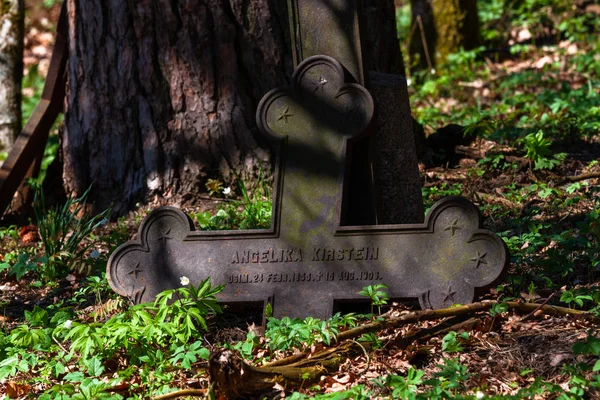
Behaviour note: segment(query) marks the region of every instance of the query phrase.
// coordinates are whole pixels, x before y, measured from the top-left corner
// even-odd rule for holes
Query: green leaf
[[[68,382],[82,382],[84,378],[84,376],[83,372],[77,371],[75,372],[70,372],[65,375],[63,379],[64,380]]]
[[[98,377],[99,376],[103,373],[105,368],[104,367],[102,363],[98,357],[94,357],[85,362],[85,363],[87,367],[89,375]]]
[[[205,360],[208,360],[210,356],[210,351],[206,348],[204,347],[200,349],[196,352],[197,356]]]
[[[10,264],[5,262],[4,263],[0,263],[0,272],[4,271],[2,270],[6,270],[10,269]]]
[[[596,356],[600,355],[600,339],[590,335],[589,334],[585,342],[580,341],[575,343],[572,348],[575,354],[590,354]]]
[[[64,365],[62,362],[58,361],[57,361],[53,368],[52,368],[54,376],[57,378],[61,375],[65,373],[66,370]]]

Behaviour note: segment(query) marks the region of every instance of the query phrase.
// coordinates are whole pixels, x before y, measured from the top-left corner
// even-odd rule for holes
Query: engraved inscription
[[[317,248],[313,249],[312,257],[312,261],[330,261],[373,260],[377,260],[379,256],[379,247],[365,247],[363,248],[348,248],[344,249],[326,248]]]
[[[266,250],[249,250],[235,251],[232,256],[231,264],[268,263],[279,263],[300,262],[304,261],[302,249],[275,249],[271,248]],[[364,247],[362,248],[313,248],[311,261],[320,261],[324,262],[343,261],[379,260],[379,247]]]
[[[381,281],[383,278],[379,271],[355,271],[325,272],[319,271],[314,273],[308,272],[265,273],[255,274],[233,274],[228,276],[228,284],[259,284],[264,282],[271,283],[293,283],[328,282],[336,280],[341,281]]]
[[[298,262],[303,262],[303,254],[301,249],[278,249],[276,250],[272,248],[264,251],[252,250],[236,251],[233,255],[231,263],[234,264],[257,263]]]

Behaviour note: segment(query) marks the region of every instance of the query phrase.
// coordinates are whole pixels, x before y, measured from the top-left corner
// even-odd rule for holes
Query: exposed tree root
[[[239,353],[231,350],[219,350],[211,354],[209,362],[209,375],[216,392],[230,399],[246,398],[259,395],[271,390],[277,385],[288,388],[297,388],[314,382],[324,375],[338,370],[340,364],[348,358],[363,353],[363,349],[355,342],[349,341],[332,348],[328,349],[316,354],[312,357],[288,365],[272,367],[254,367],[243,361]]]

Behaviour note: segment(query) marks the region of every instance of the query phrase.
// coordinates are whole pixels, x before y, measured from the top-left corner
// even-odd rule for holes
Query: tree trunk
[[[23,70],[24,9],[24,0],[0,0],[0,149],[8,153],[21,129],[21,85]]]
[[[270,154],[265,142],[256,134],[255,111],[260,98],[270,89],[286,84],[292,72],[287,3],[282,0],[130,0],[124,1],[68,0],[70,52],[64,138],[63,142],[65,187],[70,194],[80,194],[93,182],[91,197],[99,210],[111,206],[115,215],[123,214],[136,203],[157,195],[166,198],[202,192],[206,178],[217,176],[227,181],[241,174],[247,179],[260,164],[270,161]],[[387,61],[397,66],[398,60],[386,56],[390,46],[380,46],[372,59],[377,61],[372,68],[388,70]],[[388,24],[394,21],[385,15]]]
[[[413,33],[410,40],[411,67],[415,69],[432,69],[446,61],[448,55],[458,51],[462,48],[469,50],[476,48],[480,43],[480,31],[476,0],[411,0]]]

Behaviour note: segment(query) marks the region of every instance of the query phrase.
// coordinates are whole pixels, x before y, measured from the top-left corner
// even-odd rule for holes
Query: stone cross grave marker
[[[379,283],[388,285],[391,298],[418,298],[422,308],[437,308],[473,301],[475,289],[490,284],[499,277],[507,263],[507,251],[503,241],[491,232],[481,229],[481,217],[476,207],[463,198],[454,197],[443,199],[432,207],[422,225],[339,226],[346,205],[345,192],[348,144],[366,133],[373,119],[374,107],[370,93],[360,84],[345,82],[345,73],[341,63],[328,56],[318,55],[310,57],[298,65],[294,73],[292,87],[272,90],[263,97],[256,112],[259,129],[278,144],[272,229],[267,230],[196,232],[188,216],[176,208],[168,207],[159,208],[147,216],[139,230],[138,239],[124,244],[112,254],[107,267],[109,283],[115,291],[138,302],[150,301],[162,290],[179,287],[181,275],[196,283],[209,276],[215,284],[228,284],[219,297],[223,302],[272,302],[274,316],[313,317],[325,318],[331,315],[335,301],[359,299],[358,293],[364,286]]]

